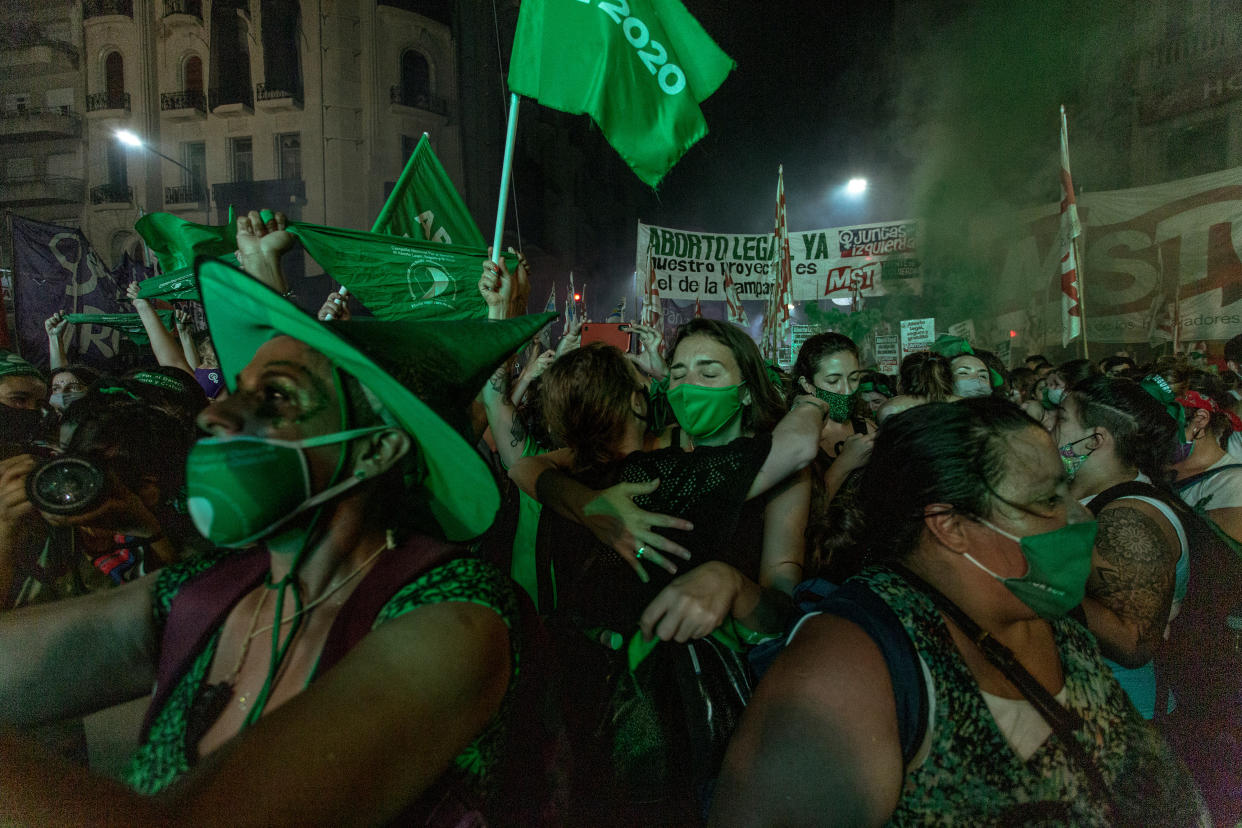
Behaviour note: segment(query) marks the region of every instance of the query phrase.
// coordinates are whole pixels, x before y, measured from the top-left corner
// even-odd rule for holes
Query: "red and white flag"
[[[765,317],[763,337],[763,354],[766,359],[777,361],[782,346],[790,341],[791,332],[789,307],[792,281],[791,257],[783,179],[783,164],[778,169],[778,185],[775,215],[774,248],[772,268],[775,278]]]
[[[640,324],[658,329],[661,327],[663,314],[661,300],[656,283],[656,278],[652,263],[651,250],[649,246],[647,258],[647,271],[648,275],[647,282],[644,288]]]
[[[1067,126],[1064,106],[1060,107],[1060,178],[1061,192],[1059,233],[1061,249],[1060,267],[1062,310],[1062,345],[1067,346],[1069,342],[1082,335],[1081,301],[1082,285],[1080,281],[1077,239],[1082,235],[1069,163]]]
[[[737,290],[727,266],[722,264],[724,268],[724,289],[726,301],[728,321],[746,327],[748,323],[746,312],[737,294]]]

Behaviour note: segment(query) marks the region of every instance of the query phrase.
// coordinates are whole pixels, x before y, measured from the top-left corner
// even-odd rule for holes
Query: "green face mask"
[[[273,440],[247,436],[202,439],[193,447],[187,460],[186,481],[189,513],[197,529],[205,538],[222,547],[242,547],[270,535],[296,515],[336,496],[362,481],[354,475],[313,496],[305,448],[345,442],[366,434],[384,430],[389,426],[372,426],[296,441]]]
[[[815,386],[815,397],[829,404],[828,417],[835,422],[843,423],[848,420],[853,409],[854,401],[858,393],[844,394],[829,391]]]
[[[1051,620],[1063,617],[1082,602],[1092,561],[1092,552],[1099,525],[1094,521],[1072,524],[1053,531],[1024,537],[1015,536],[980,518],[980,523],[1001,535],[1018,543],[1028,564],[1027,574],[1017,578],[1005,578],[998,575],[967,554],[966,559],[1001,582],[1019,599],[1043,618]]]
[[[693,437],[700,438],[709,437],[721,430],[738,414],[742,407],[740,395],[742,384],[720,387],[710,387],[683,383],[667,391],[667,398],[677,420],[683,429]]]

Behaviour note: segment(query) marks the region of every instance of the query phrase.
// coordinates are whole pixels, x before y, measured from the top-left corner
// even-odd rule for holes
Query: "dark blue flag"
[[[79,230],[11,216],[14,257],[13,289],[18,353],[31,362],[46,368],[49,361],[48,344],[43,322],[58,310],[67,313],[118,313],[131,310],[116,279]],[[122,334],[112,328],[95,325],[73,326],[66,350],[69,361],[104,367],[118,355]]]

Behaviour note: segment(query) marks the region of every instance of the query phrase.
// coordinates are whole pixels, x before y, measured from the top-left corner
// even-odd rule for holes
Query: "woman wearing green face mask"
[[[530,632],[513,583],[458,544],[488,529],[500,500],[491,473],[452,421],[465,421],[464,410],[496,366],[552,318],[550,314],[509,321],[395,322],[372,320],[321,324],[268,287],[217,260],[200,259],[195,272],[231,395],[199,415],[204,431],[186,463],[188,509],[201,533],[221,547],[106,593],[0,616],[0,823],[26,824],[56,812],[58,821],[82,825],[106,819],[122,824],[403,824],[480,823],[499,813],[519,824],[531,823],[512,796],[542,785],[525,755],[511,773],[505,763],[514,711],[533,707]],[[138,749],[125,772],[126,788],[50,761],[10,731],[148,696],[152,696]],[[427,401],[413,389],[433,389],[437,398]],[[278,269],[279,250],[273,245],[270,265]]]
[[[806,396],[785,415],[753,343],[740,328],[697,319],[683,330],[672,353],[670,403],[679,421],[665,436],[649,432],[653,402],[644,380],[617,349],[596,343],[561,357],[545,372],[541,393],[550,431],[567,449],[517,461],[510,473],[524,491],[543,502],[538,544],[556,567],[557,630],[565,630],[566,691],[579,702],[571,729],[583,778],[574,824],[615,825],[695,822],[700,805],[695,797],[715,774],[720,746],[748,692],[743,652],[756,633],[779,633],[793,587],[801,578],[801,536],[809,484],[796,473],[812,459],[828,404]],[[687,713],[678,671],[691,669],[696,658],[714,680],[714,666],[733,664],[728,680],[709,682],[729,699],[712,696],[714,713],[697,718]],[[624,694],[632,685],[642,689],[641,702]],[[657,716],[638,715],[647,703],[660,712]]]
[[[847,582],[792,632],[789,643],[762,681],[730,745],[709,823],[718,827],[817,824],[1073,824],[1194,824],[1204,817],[1193,783],[1158,735],[1139,717],[1106,667],[1090,633],[1066,614],[1082,597],[1090,566],[1094,523],[1069,493],[1055,446],[1047,433],[1007,400],[983,398],[922,406],[887,419],[859,484],[857,510],[841,529],[865,549],[873,564]]]
[[[812,468],[813,482],[811,515],[821,515],[848,475],[865,464],[869,456],[876,429],[874,422],[864,415],[858,391],[862,374],[857,346],[849,338],[837,333],[821,333],[803,343],[792,371],[797,392],[811,394],[829,403],[829,413],[820,436],[820,453]]]

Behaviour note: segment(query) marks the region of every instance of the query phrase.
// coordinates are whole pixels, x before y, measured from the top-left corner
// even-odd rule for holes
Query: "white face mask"
[[[989,384],[986,380],[976,377],[971,378],[967,378],[955,379],[954,384],[955,394],[960,397],[966,398],[987,396],[992,392]]]

